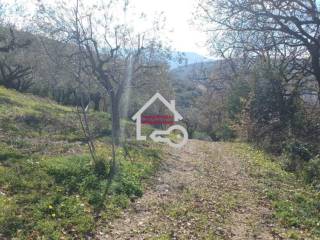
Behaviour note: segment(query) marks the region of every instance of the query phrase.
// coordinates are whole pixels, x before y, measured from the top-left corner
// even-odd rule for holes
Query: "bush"
[[[293,141],[288,144],[287,145],[285,149],[286,153],[292,158],[298,158],[304,161],[307,161],[311,159],[312,158],[312,154],[309,148],[308,144],[303,143],[297,140],[296,140],[294,141]]]
[[[320,156],[317,156],[309,161],[305,168],[304,173],[305,178],[308,183],[311,183],[316,186],[320,191]]]
[[[226,124],[218,128],[214,131],[210,133],[210,136],[213,141],[229,141],[237,137],[235,131],[228,125]]]
[[[297,171],[302,170],[306,162],[310,160],[312,158],[312,154],[307,144],[302,143],[296,140],[295,140],[286,144],[285,149],[285,156],[284,166],[285,170],[290,171]]]
[[[107,162],[102,156],[98,156],[95,162],[93,167],[94,169],[94,173],[100,177],[103,178],[107,177],[110,171],[110,162]]]
[[[124,194],[131,198],[137,197],[141,197],[143,193],[142,190],[141,185],[137,180],[127,176],[122,176],[119,180],[115,181],[112,185],[111,191],[115,193],[116,194]]]
[[[211,138],[207,133],[203,132],[195,131],[193,135],[193,139],[196,139],[208,141],[212,140]]]

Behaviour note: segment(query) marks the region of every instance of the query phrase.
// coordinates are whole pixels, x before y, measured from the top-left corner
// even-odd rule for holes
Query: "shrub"
[[[135,176],[124,174],[126,173],[121,173],[116,181],[113,182],[111,186],[111,191],[116,194],[124,194],[132,198],[137,197],[141,197],[143,193],[142,191],[142,187],[139,180],[134,177]]]
[[[297,171],[303,169],[304,165],[308,161],[312,158],[312,154],[307,144],[302,143],[296,140],[295,140],[286,144],[285,149],[285,156],[284,166],[285,170],[290,171]]]
[[[103,178],[107,177],[110,171],[110,162],[107,162],[102,156],[98,156],[93,166],[94,170],[94,173],[98,176],[102,178]]]
[[[139,180],[133,178],[127,177],[123,177],[121,180],[120,184],[121,184],[125,194],[129,196],[130,197],[140,197],[143,195],[142,186]]]
[[[296,140],[287,144],[287,145],[285,148],[287,154],[292,158],[298,158],[304,161],[307,161],[311,159],[312,158],[312,154],[309,148],[308,144],[303,143],[297,140]]]
[[[218,128],[212,132],[210,134],[211,139],[214,141],[229,141],[235,138],[236,137],[236,133],[235,132],[229,125],[226,124]]]
[[[305,176],[306,181],[309,183],[311,183],[316,186],[320,191],[320,156],[317,156],[309,161],[305,168],[304,174]]]
[[[209,137],[207,133],[203,132],[195,131],[193,135],[193,139],[197,139],[201,140],[210,141],[211,139],[210,135]]]

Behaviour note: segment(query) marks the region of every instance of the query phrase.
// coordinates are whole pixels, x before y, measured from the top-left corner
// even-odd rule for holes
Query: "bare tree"
[[[101,86],[110,98],[112,121],[112,142],[113,162],[112,166],[115,167],[115,145],[119,145],[120,135],[120,103],[127,88],[139,84],[139,75],[158,67],[158,58],[163,48],[157,37],[159,26],[154,26],[148,31],[136,33],[128,23],[117,23],[112,8],[113,1],[103,4],[99,6],[89,7],[83,2],[79,0],[75,0],[71,7],[66,7],[62,4],[56,7],[56,11],[48,10],[41,4],[39,10],[39,19],[42,24],[41,29],[50,37],[63,42],[66,42],[75,49],[72,55],[77,55],[81,56],[83,62],[83,70],[95,80],[97,85]],[[124,0],[123,11],[125,14],[127,7],[127,2]]]
[[[207,22],[214,23],[213,29],[220,31],[220,37],[222,36],[229,46],[224,50],[233,51],[238,54],[240,49],[244,50],[245,54],[263,53],[270,54],[274,59],[276,54],[278,54],[278,58],[282,56],[287,59],[288,66],[292,71],[305,75],[309,74],[313,76],[318,86],[318,98],[320,101],[320,64],[319,59],[320,55],[320,42],[319,29],[320,25],[319,10],[319,6],[315,0],[290,0],[285,1],[281,0],[259,0],[255,1],[247,0],[203,0],[200,4],[201,14]],[[237,55],[242,57],[244,55]]]

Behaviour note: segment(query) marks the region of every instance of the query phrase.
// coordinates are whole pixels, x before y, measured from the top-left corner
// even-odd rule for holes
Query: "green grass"
[[[119,163],[119,173],[114,180],[110,181],[106,177],[98,175],[90,163],[90,157],[86,155],[43,158],[23,158],[0,167],[0,181],[1,191],[6,194],[0,197],[0,232],[10,237],[29,238],[33,236],[43,236],[54,239],[59,239],[63,236],[84,236],[92,231],[95,225],[94,217],[96,213],[103,213],[103,218],[112,219],[117,211],[128,206],[129,200],[141,196],[143,192],[143,180],[153,173],[159,162],[160,157],[154,155],[154,149],[144,149],[129,152],[134,156],[134,161],[126,159],[120,148],[117,155]]]
[[[248,162],[249,172],[252,177],[257,180],[257,186],[261,193],[267,197],[272,202],[274,220],[278,222],[283,228],[275,228],[274,233],[284,238],[299,239],[320,239],[320,192],[316,191],[313,187],[308,185],[301,179],[292,173],[287,172],[282,169],[280,162],[273,158],[269,155],[246,144],[235,144],[234,149],[238,154]]]
[[[149,176],[153,174],[157,168],[161,159],[160,150],[154,146],[131,142],[117,149],[118,174],[111,181],[108,177],[111,158],[110,133],[110,117],[107,113],[91,112],[89,116],[92,130],[97,139],[96,144],[97,154],[104,167],[99,170],[91,164],[91,160],[86,144],[82,142],[83,136],[76,116],[72,108],[59,105],[52,101],[30,95],[26,95],[0,87],[0,237],[23,239],[83,239],[93,233],[98,221],[109,220],[117,216],[123,208],[127,207],[131,200],[140,197],[143,193],[144,185]],[[133,124],[126,123],[130,132]]]
[[[72,142],[84,140],[83,134],[81,130],[79,121],[74,108],[59,105],[50,100],[30,95],[25,95],[12,90],[10,90],[0,87],[0,128],[6,135],[10,135],[10,139],[5,140],[11,144],[11,139],[20,137],[27,138],[48,138],[57,141],[67,141]],[[110,115],[102,112],[96,112],[90,111],[88,118],[93,134],[98,137],[111,136],[110,123]],[[129,124],[130,126],[134,124]]]

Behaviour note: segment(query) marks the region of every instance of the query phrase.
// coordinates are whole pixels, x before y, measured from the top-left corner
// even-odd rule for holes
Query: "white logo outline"
[[[187,131],[183,126],[179,125],[174,125],[165,130],[157,130],[153,131],[150,135],[150,138],[155,142],[161,142],[166,143],[170,146],[172,147],[179,148],[186,144],[188,140],[188,135]],[[148,138],[147,137],[141,135],[141,116],[144,111],[158,99],[173,113],[175,122],[182,120],[183,118],[179,112],[175,110],[175,100],[171,100],[170,103],[158,92],[156,94],[147,101],[137,113],[132,116],[132,120],[136,121],[136,139],[139,141],[144,141]],[[156,135],[169,135],[172,130],[180,130],[183,134],[183,138],[181,142],[179,143],[172,142],[169,138],[163,138]]]

